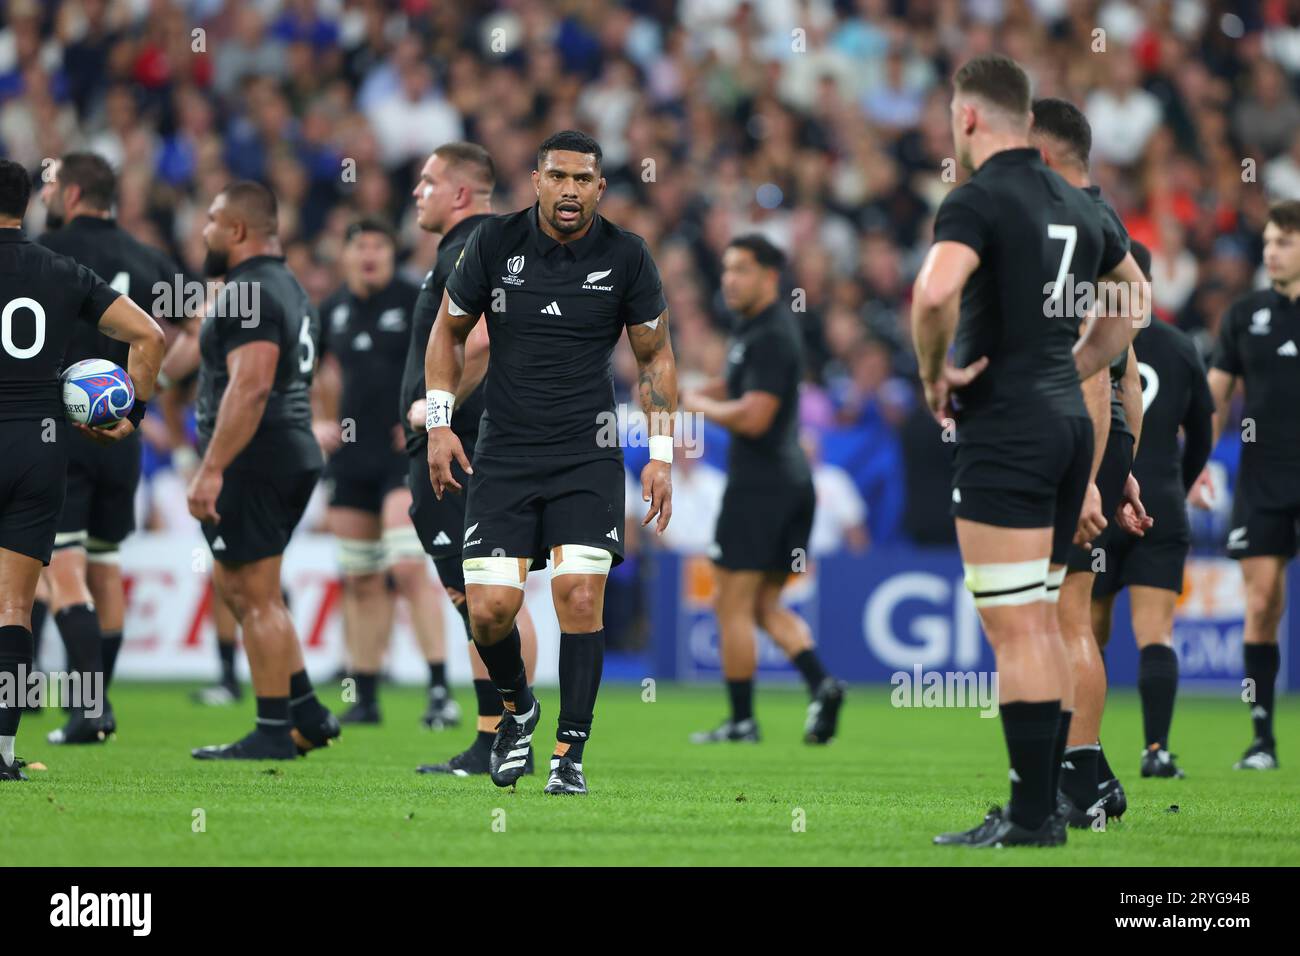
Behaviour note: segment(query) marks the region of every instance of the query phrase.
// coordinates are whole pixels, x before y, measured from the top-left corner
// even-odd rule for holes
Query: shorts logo
[[[607,532],[606,537],[616,542],[620,541],[619,540],[617,531],[616,527]]]
[[[1294,340],[1289,340],[1277,349],[1277,355],[1288,357],[1296,357],[1300,352]]]
[[[431,543],[435,546],[443,546],[451,544],[451,540],[445,531],[439,531],[437,535]]]
[[[1227,548],[1232,549],[1241,549],[1248,546],[1248,540],[1246,539],[1247,527],[1239,527],[1231,530],[1228,536],[1227,543]]]
[[[525,257],[522,255],[509,258],[506,263],[509,275],[502,277],[502,281],[508,284],[517,286],[523,284],[524,279],[519,277],[525,262]]]
[[[597,291],[612,291],[614,285],[593,285],[598,281],[607,277],[612,273],[612,269],[592,272],[588,274],[582,287],[584,290]]]
[[[463,541],[467,541],[471,534],[476,530],[480,523],[476,523],[465,529]]]
[[[212,550],[225,550],[227,546],[221,536],[219,536],[212,542]]]
[[[1268,308],[1262,308],[1252,313],[1250,332],[1256,335],[1261,335],[1268,334],[1270,328],[1271,310]]]

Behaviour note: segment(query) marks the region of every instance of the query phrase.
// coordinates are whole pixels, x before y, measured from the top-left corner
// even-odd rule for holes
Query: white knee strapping
[[[582,545],[560,545],[553,550],[558,553],[559,560],[547,559],[552,567],[552,576],[567,574],[585,574],[608,575],[612,565],[612,554],[605,549]]]
[[[1045,585],[1046,602],[1054,604],[1059,603],[1059,595],[1061,586],[1067,573],[1067,567],[1063,566],[1055,570],[1048,569]]]
[[[382,543],[376,540],[338,538],[337,543],[338,566],[345,576],[373,574],[381,572],[384,568],[384,553]]]
[[[464,579],[467,586],[472,584],[511,587],[521,590],[525,588],[528,560],[519,558],[494,556],[466,558],[462,563]]]
[[[104,565],[120,565],[120,552],[118,544],[91,537],[86,539],[87,561],[90,563]]]
[[[54,547],[56,549],[75,547],[85,548],[88,534],[85,530],[72,532],[57,532],[55,536]]]
[[[385,529],[382,536],[383,564],[386,569],[405,561],[422,560],[426,557],[418,534],[413,526]]]
[[[1047,600],[1045,584],[1048,574],[1049,559],[1043,558],[1022,562],[998,563],[975,565],[965,565],[965,585],[972,593],[976,607],[1011,606]]]

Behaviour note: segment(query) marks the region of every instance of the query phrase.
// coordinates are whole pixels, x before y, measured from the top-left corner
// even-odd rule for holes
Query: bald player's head
[[[260,183],[244,180],[230,184],[214,198],[208,210],[208,220],[202,235],[207,249],[203,270],[207,276],[224,276],[231,266],[253,255],[267,253],[278,246],[278,213],[276,200],[272,191]]]
[[[1015,138],[1027,137],[1031,121],[1031,97],[1029,76],[1014,60],[999,54],[987,54],[968,60],[953,77],[952,130],[959,161],[968,169],[975,168],[972,141],[978,135],[992,135]]]

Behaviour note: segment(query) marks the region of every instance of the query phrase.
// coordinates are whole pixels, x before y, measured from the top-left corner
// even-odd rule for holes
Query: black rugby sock
[[[256,724],[260,732],[277,737],[289,735],[291,730],[291,710],[289,697],[260,697],[256,697]]]
[[[1000,710],[1010,763],[1011,793],[1007,814],[1014,823],[1029,830],[1037,830],[1055,810],[1055,795],[1051,792],[1052,768],[1060,722],[1060,701],[1041,702],[1014,702],[1001,705]]]
[[[368,705],[378,705],[378,675],[374,673],[362,673],[358,672],[353,675],[356,682],[359,704]]]
[[[1168,749],[1168,742],[1179,676],[1178,658],[1173,648],[1165,645],[1155,644],[1142,648],[1139,655],[1138,686],[1142,708],[1145,744],[1148,749]]]
[[[1278,644],[1244,644],[1245,677],[1252,682],[1255,692],[1251,710],[1255,738],[1269,746],[1274,746],[1273,717],[1276,679],[1280,664],[1280,653]]]
[[[291,716],[294,723],[310,722],[323,719],[328,711],[319,701],[305,669],[290,675],[289,699]]]
[[[436,662],[429,662],[429,684],[430,688],[439,688],[446,689],[446,666],[445,661],[440,661]]]
[[[509,634],[502,640],[490,645],[475,642],[481,660],[488,671],[494,687],[500,693],[505,709],[521,717],[529,713],[535,702],[527,681],[518,628],[514,626]]]
[[[41,640],[48,614],[49,607],[46,602],[38,599],[33,602],[31,613],[31,632],[33,639],[33,665],[39,660],[41,649]]]
[[[94,690],[96,675],[103,674],[102,642],[97,614],[92,605],[84,603],[63,608],[55,614],[55,621],[65,645],[68,660],[67,669],[80,675],[82,700],[88,703]]]
[[[754,682],[752,678],[741,680],[727,680],[726,685],[731,708],[731,719],[735,724],[752,719],[754,715],[753,704],[753,696]]]
[[[592,632],[561,634],[559,660],[560,710],[557,727],[555,756],[566,756],[581,765],[585,744],[589,738],[594,717],[594,708],[603,671],[605,634],[603,628]]]
[[[31,668],[34,642],[31,632],[19,625],[0,625],[0,673],[9,679],[5,682],[18,691],[21,678],[25,679]],[[16,696],[13,701],[7,702],[0,700],[0,737],[12,737],[16,736],[23,708],[17,706],[18,700]]]
[[[1098,759],[1101,747],[1097,744],[1067,747],[1064,756],[1063,771],[1061,777],[1061,788],[1079,810],[1088,810],[1099,798]]]
[[[808,648],[796,655],[791,660],[802,676],[811,694],[815,694],[819,686],[827,675],[813,648]]]
[[[1110,781],[1116,779],[1116,775],[1111,768],[1104,752],[1104,748],[1098,743],[1098,779],[1099,785]]]
[[[217,642],[217,649],[221,670],[220,683],[231,685],[236,684],[235,663],[237,645],[234,640],[227,642],[223,641],[219,638]]]
[[[102,633],[101,652],[103,661],[105,678],[105,689],[111,684],[115,670],[117,659],[123,643],[123,633],[120,629]]]
[[[1062,709],[1059,714],[1057,735],[1054,744],[1054,753],[1050,789],[1053,801],[1057,800],[1055,795],[1059,792],[1063,757],[1067,745],[1069,730],[1073,715],[1073,710]]]

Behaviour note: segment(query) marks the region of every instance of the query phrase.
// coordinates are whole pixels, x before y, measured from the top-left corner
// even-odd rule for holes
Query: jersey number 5
[[[1077,226],[1064,224],[1049,224],[1047,228],[1048,238],[1054,240],[1063,240],[1065,244],[1061,260],[1059,265],[1051,298],[1053,302],[1061,298],[1064,291],[1064,280],[1072,260],[1077,241],[1078,231]]]

